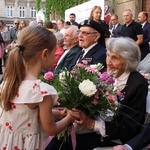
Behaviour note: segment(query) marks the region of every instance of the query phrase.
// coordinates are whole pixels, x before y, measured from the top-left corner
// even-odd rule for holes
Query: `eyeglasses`
[[[78,30],[78,33],[80,33],[84,36],[86,36],[90,34],[94,34],[99,33],[95,31],[91,32],[89,32]]]

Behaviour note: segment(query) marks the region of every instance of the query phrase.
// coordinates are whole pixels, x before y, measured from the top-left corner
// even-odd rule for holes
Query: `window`
[[[20,18],[24,18],[25,16],[25,7],[21,6],[19,8],[19,16]]]
[[[36,18],[36,10],[33,6],[30,10],[30,17],[32,18]]]
[[[6,11],[6,16],[8,17],[12,17],[13,13],[12,15],[13,11],[12,8],[14,7],[11,6],[7,6]]]

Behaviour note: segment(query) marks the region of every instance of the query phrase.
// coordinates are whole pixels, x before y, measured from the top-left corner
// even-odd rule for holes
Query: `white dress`
[[[27,103],[37,103],[43,101],[43,97],[46,95],[52,95],[54,101],[55,100],[56,101],[58,97],[57,94],[56,90],[51,86],[39,80],[26,80],[25,82],[24,80],[19,88],[19,90],[17,94],[16,92],[16,96],[13,101],[12,106],[12,110],[6,111],[8,112],[4,111],[0,106],[0,150],[43,150],[44,148],[44,142],[48,136],[45,134],[43,130],[40,122],[38,118],[39,118],[38,113],[39,109],[38,108],[34,109],[30,109],[26,104]]]

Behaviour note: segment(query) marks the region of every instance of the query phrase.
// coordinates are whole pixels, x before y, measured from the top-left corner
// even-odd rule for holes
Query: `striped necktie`
[[[82,61],[83,56],[85,52],[85,50],[82,50],[80,56],[79,57],[79,61],[77,62],[81,63]]]

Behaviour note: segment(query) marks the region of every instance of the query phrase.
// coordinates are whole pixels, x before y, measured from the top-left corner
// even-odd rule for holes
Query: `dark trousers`
[[[94,133],[89,133],[85,134],[77,134],[76,137],[77,146],[76,144],[76,150],[91,150],[97,147],[101,147],[112,146],[118,145],[117,144],[107,140],[101,141],[102,140],[101,135]],[[46,148],[45,150],[72,150],[72,145],[71,138],[69,138],[61,147],[62,141],[58,140],[55,136]]]

